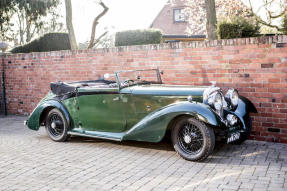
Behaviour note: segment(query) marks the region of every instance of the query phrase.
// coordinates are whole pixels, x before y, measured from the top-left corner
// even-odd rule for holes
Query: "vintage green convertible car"
[[[251,112],[257,112],[253,104],[246,98],[238,95],[237,91],[233,89],[229,89],[224,97],[221,89],[214,84],[209,87],[193,87],[181,85],[167,85],[162,83],[160,70],[156,69],[151,69],[147,70],[123,71],[116,72],[112,75],[105,74],[103,79],[92,81],[85,81],[66,83],[61,82],[51,83],[51,90],[44,99],[42,99],[25,123],[30,129],[37,130],[43,125],[51,139],[55,141],[65,141],[71,135],[92,137],[117,141],[132,140],[150,142],[160,142],[169,132],[174,149],[179,153],[178,154],[187,160],[196,161],[204,160],[212,153],[216,140],[226,141],[228,143],[240,143],[247,139],[251,131],[252,124],[249,114]],[[115,81],[111,80],[113,77]]]

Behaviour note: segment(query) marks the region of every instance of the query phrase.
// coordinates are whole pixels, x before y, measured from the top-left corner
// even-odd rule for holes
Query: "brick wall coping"
[[[4,53],[0,54],[0,56],[8,57],[13,56],[14,58],[26,56],[30,56],[34,57],[35,56],[39,57],[52,56],[56,56],[71,55],[85,53],[96,53],[119,52],[137,51],[156,50],[172,49],[193,48],[201,48],[216,47],[242,45],[250,45],[255,44],[253,45],[266,44],[271,44],[275,45],[279,43],[287,43],[287,35],[276,35],[274,36],[267,36],[257,37],[243,38],[231,39],[213,40],[209,41],[207,40],[203,41],[183,42],[175,42],[158,44],[140,45],[129,46],[125,46],[110,48],[91,49],[85,50],[77,50],[73,51],[67,50],[56,51],[44,52],[20,53],[15,54],[9,53]]]

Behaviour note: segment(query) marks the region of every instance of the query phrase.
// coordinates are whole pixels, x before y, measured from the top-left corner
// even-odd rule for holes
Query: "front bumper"
[[[226,141],[227,144],[228,142],[228,144],[239,140],[241,139],[244,133],[247,133],[243,130],[236,130],[238,131],[233,131],[228,133]]]
[[[243,113],[230,111],[228,110],[224,110],[224,119],[222,119],[221,130],[219,130],[218,135],[219,135],[218,139],[227,143],[232,143],[237,141],[241,139],[246,139],[246,135],[251,131],[252,124],[251,126],[250,121],[249,113],[245,112]],[[229,115],[237,119],[234,120],[230,120],[231,118],[228,121],[227,117]],[[233,121],[234,123],[231,122]]]

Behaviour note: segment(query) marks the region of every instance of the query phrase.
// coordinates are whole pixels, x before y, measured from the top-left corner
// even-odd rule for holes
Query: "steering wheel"
[[[122,81],[123,86],[128,86],[133,84],[134,82],[134,80],[129,79],[125,80],[123,83]]]

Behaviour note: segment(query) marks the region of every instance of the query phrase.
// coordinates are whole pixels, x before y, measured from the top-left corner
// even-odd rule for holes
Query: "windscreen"
[[[128,71],[124,71],[116,72],[117,77],[119,81],[121,87],[132,86],[132,85],[143,84],[159,84],[161,83],[160,74],[158,70],[156,69],[152,69],[148,70],[140,70]]]

